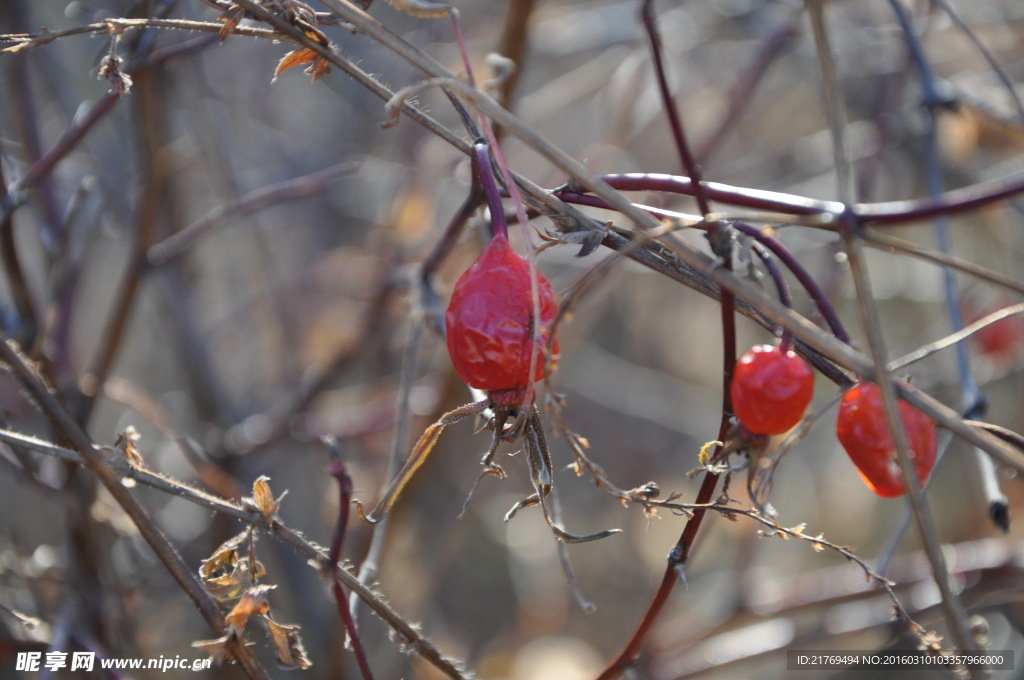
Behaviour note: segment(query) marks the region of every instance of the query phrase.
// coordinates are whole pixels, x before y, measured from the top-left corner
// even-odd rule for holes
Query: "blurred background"
[[[337,436],[360,500],[376,500],[395,438],[396,404],[413,305],[412,277],[470,190],[466,157],[407,118],[385,130],[383,102],[337,70],[314,83],[297,68],[272,77],[289,46],[237,35],[220,44],[206,33],[151,29],[124,33],[117,54],[167,56],[134,75],[130,94],[106,103],[109,83],[98,78],[110,37],[72,36],[0,58],[0,157],[5,185],[15,182],[99,104],[110,106],[81,142],[36,182],[4,228],[0,305],[5,333],[24,344],[97,443],[109,445],[132,425],[145,466],[237,501],[264,475],[281,502],[280,520],[323,546],[331,543],[339,497],[319,436]],[[498,450],[509,479],[486,478],[462,520],[457,518],[491,436],[467,420],[447,432],[394,508],[376,581],[387,600],[445,652],[489,680],[591,679],[622,648],[652,598],[685,518],[629,507],[565,468],[573,458],[563,439],[551,438],[565,528],[578,534],[621,527],[623,534],[567,549],[581,588],[596,610],[586,614],[573,598],[550,531],[535,508],[503,522],[507,509],[532,491],[524,459],[511,444]],[[31,631],[0,609],[0,678],[16,678],[14,652],[85,647],[112,657],[203,656],[190,643],[214,636],[107,493],[65,464],[0,443],[0,605],[40,620]],[[718,303],[632,262],[621,261],[585,295],[561,333],[561,360],[550,384],[567,399],[566,422],[590,442],[589,454],[621,489],[652,482],[693,502],[698,449],[717,434],[721,405],[721,334]],[[877,649],[908,641],[889,600],[841,555],[803,541],[767,537],[753,520],[708,516],[679,587],[645,649],[636,678],[787,678],[785,649]],[[707,180],[835,200],[835,177],[813,38],[800,1],[658,2],[670,83]],[[488,52],[521,50],[519,79],[498,94],[526,123],[596,172],[682,172],[672,145],[635,2],[458,2],[474,68],[485,75]],[[827,5],[846,106],[859,201],[886,201],[927,195],[921,84],[892,8],[880,1]],[[899,541],[907,501],[879,499],[867,489],[834,437],[835,408],[828,408],[779,464],[769,498],[782,523],[849,547],[873,567],[896,545],[888,572],[902,601],[920,623],[948,638],[914,528]],[[1004,176],[1021,169],[1024,114],[976,45],[938,3],[914,2],[907,8],[948,101],[937,118],[943,178],[950,189]],[[930,505],[967,607],[986,618],[991,648],[1023,651],[1021,483],[1000,470],[1012,517],[1008,535],[990,522],[972,449],[954,440],[929,489]],[[299,625],[315,678],[359,677],[327,586],[306,560],[271,538],[256,543],[276,621]],[[901,253],[867,251],[890,354],[899,357],[951,331],[939,268]],[[220,13],[198,1],[3,1],[0,33],[54,31],[118,17],[160,16],[214,22]],[[1021,432],[1022,319],[1014,317],[995,336],[968,341],[972,372],[988,402],[987,421]],[[1020,280],[1024,202],[1008,201],[952,219],[954,253]],[[428,332],[419,347],[410,396],[410,441],[442,413],[471,400],[437,335]],[[959,17],[1017,88],[1024,75],[1024,5],[1008,0],[956,2]],[[140,486],[135,492],[195,568],[243,524]],[[864,346],[851,280],[833,234],[791,226],[777,233],[826,291],[858,343]],[[363,34],[321,25],[338,51],[393,89],[420,82],[422,73]],[[463,72],[450,21],[409,18],[378,0],[368,12],[457,73]],[[364,610],[363,634],[377,678],[436,678],[438,671],[389,640],[385,625]],[[963,407],[954,350],[948,349],[906,369],[915,384],[955,408]],[[9,374],[0,374],[0,424],[51,441],[56,436]],[[609,254],[605,249],[579,259],[572,245],[546,249],[539,265],[561,293]],[[442,304],[483,243],[478,216],[434,279]],[[1020,300],[966,276],[957,276],[959,302],[968,321]],[[511,167],[546,188],[565,181],[549,163],[508,137],[502,147]],[[358,566],[368,550],[372,530],[353,520],[342,555]],[[145,265],[148,248],[187,228],[195,235],[158,265]],[[425,90],[418,103],[454,130],[459,121],[443,94]],[[693,213],[697,209],[683,197],[633,194],[637,202]],[[935,248],[933,224],[899,227],[898,236]],[[741,318],[739,352],[772,336]],[[819,377],[812,413],[834,402],[839,388]],[[253,628],[254,652],[277,676],[271,645]],[[746,472],[735,474],[729,492],[747,507]],[[796,309],[810,315],[811,304],[795,285]],[[242,677],[233,667],[204,675]]]

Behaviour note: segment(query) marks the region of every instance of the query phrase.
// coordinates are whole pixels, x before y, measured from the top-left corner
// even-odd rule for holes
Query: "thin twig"
[[[324,191],[334,179],[353,173],[361,166],[359,162],[343,162],[322,170],[292,178],[256,189],[235,200],[218,206],[191,224],[165,239],[148,248],[148,259],[150,266],[159,267],[187,252],[198,240],[231,220],[287,202],[316,195]]]
[[[321,565],[329,564],[328,554],[323,548],[317,547],[275,518],[268,518],[255,509],[248,509],[141,467],[122,465],[117,473],[152,488],[266,530],[271,536],[294,549],[298,554]],[[362,583],[343,565],[338,564],[336,576],[343,586],[350,589],[371,607],[405,642],[413,650],[453,680],[465,680],[468,676],[458,668],[459,662],[443,657],[431,641],[423,636],[415,627],[404,620],[378,594]],[[70,450],[40,439],[0,429],[0,441],[78,464],[88,464],[81,450]],[[97,457],[101,453],[90,442],[90,448]]]
[[[887,370],[887,355],[877,309],[874,304],[871,287],[858,233],[859,225],[855,216],[849,214],[843,232],[844,248],[849,260],[857,294],[858,306],[867,335],[874,365],[874,382],[880,387],[885,414],[911,507],[943,601],[943,609],[957,650],[972,650],[978,648],[968,629],[966,612],[950,585],[949,576],[932,518],[924,502],[923,493],[910,456],[907,439],[897,407],[895,390]],[[810,12],[830,123],[834,150],[839,194],[847,205],[852,202],[853,190],[844,142],[845,116],[828,33],[825,23],[823,0],[809,0],[807,4]],[[983,669],[976,677],[989,677]]]
[[[29,366],[4,334],[0,331],[0,359],[11,368],[14,374],[55,428],[74,445],[83,462],[94,474],[131,518],[144,539],[152,548],[157,556],[217,634],[224,635],[226,628],[224,617],[216,601],[205,591],[194,570],[190,568],[176,548],[149,515],[147,510],[136,500],[122,483],[125,467],[129,467],[126,460],[107,459],[94,445],[86,434]],[[269,677],[252,656],[242,641],[231,642],[231,652],[251,680]]]

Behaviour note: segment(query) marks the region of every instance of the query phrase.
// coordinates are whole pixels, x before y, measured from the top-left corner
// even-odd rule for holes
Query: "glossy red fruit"
[[[455,370],[469,386],[488,391],[503,391],[523,388],[545,377],[545,352],[551,324],[559,309],[553,290],[544,276],[537,272],[542,330],[541,338],[532,341],[533,306],[528,262],[512,249],[505,237],[499,235],[492,239],[475,262],[460,278],[456,284],[446,315],[447,344]],[[528,378],[531,358],[536,362],[533,379]],[[559,345],[556,337],[552,347],[554,358],[558,357]]]
[[[732,381],[731,392],[734,412],[745,429],[753,434],[772,435],[786,432],[799,422],[812,398],[814,378],[813,371],[804,360],[791,351],[783,352],[778,346],[758,345],[747,351],[738,361]]]
[[[898,497],[906,491],[887,423],[880,389],[874,383],[860,382],[846,392],[841,402],[837,424],[837,437],[852,460],[869,488],[881,497]],[[935,462],[936,450],[935,426],[932,420],[903,400],[898,400],[898,409],[913,457],[918,478],[923,486]]]

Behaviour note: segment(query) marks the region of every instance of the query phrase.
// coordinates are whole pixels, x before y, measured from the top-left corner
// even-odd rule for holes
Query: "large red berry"
[[[758,345],[750,349],[741,357],[736,366],[731,387],[731,394],[735,414],[745,429],[753,434],[772,435],[786,432],[799,422],[812,398],[814,378],[813,372],[804,360],[791,351],[783,352],[778,346]]]
[[[545,377],[545,352],[551,324],[557,313],[558,306],[551,286],[542,274],[537,273],[542,331],[540,338],[533,339],[533,306],[528,262],[512,249],[505,237],[495,236],[478,258],[456,283],[446,315],[447,344],[455,370],[469,386],[488,391],[508,390],[525,387]],[[552,346],[553,358],[557,360],[559,345],[556,337]],[[529,379],[529,368],[532,358],[536,364],[533,379]]]
[[[860,382],[846,392],[841,402],[837,424],[837,437],[854,463],[868,487],[881,497],[896,497],[902,495],[906,490],[887,423],[880,389],[874,383]],[[898,409],[913,457],[918,478],[923,485],[927,479],[935,462],[936,450],[935,425],[931,419],[900,398]]]

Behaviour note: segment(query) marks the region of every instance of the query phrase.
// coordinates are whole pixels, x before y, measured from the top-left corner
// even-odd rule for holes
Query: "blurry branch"
[[[218,206],[196,221],[174,234],[150,247],[148,251],[148,263],[156,268],[182,255],[207,233],[222,226],[227,222],[279,204],[312,196],[324,191],[331,181],[338,177],[350,174],[357,170],[361,164],[357,162],[343,162],[319,171],[293,178],[257,189],[235,200]]]
[[[1002,66],[980,40],[975,33],[963,20],[948,0],[932,0],[933,5],[940,7],[965,35],[985,60],[1001,82],[1014,105],[1018,116],[1018,124],[1024,125],[1024,105],[1017,93],[1014,83]]]
[[[957,344],[986,327],[1010,316],[1024,314],[1024,302],[998,310],[959,330],[937,341],[924,346],[919,349],[891,362],[888,367],[889,372],[895,371],[944,349]]]
[[[764,37],[757,53],[729,90],[726,113],[721,116],[718,125],[699,145],[695,153],[698,162],[705,163],[718,147],[721,141],[747,108],[749,102],[771,65],[780,54],[787,40],[797,32],[803,12],[801,7],[797,6]]]
[[[84,465],[90,469],[134,522],[141,535],[216,633],[222,636],[226,630],[225,619],[217,603],[204,589],[196,574],[189,566],[173,544],[149,515],[147,510],[134,498],[122,482],[125,468],[130,466],[124,456],[117,453],[107,456],[95,447],[90,438],[65,409],[4,334],[0,331],[0,361],[7,365],[57,432],[73,444]],[[250,679],[254,680],[267,677],[266,672],[256,661],[242,642],[236,641],[229,646],[231,653]]]
[[[498,49],[500,55],[512,61],[515,66],[500,85],[500,100],[505,108],[511,108],[515,91],[523,71],[524,59],[527,49],[527,40],[529,21],[534,11],[536,0],[511,0],[508,4],[508,9],[506,14]],[[500,130],[495,130],[496,135],[501,136]]]
[[[107,92],[92,107],[86,114],[74,120],[55,145],[46,152],[15,181],[8,190],[8,196],[2,207],[4,219],[25,200],[24,193],[35,186],[40,179],[50,173],[55,165],[76,147],[90,129],[106,115],[121,97],[121,93]],[[164,63],[172,59],[189,54],[214,44],[215,40],[212,36],[187,41],[173,46],[154,51],[149,57],[128,69],[128,74],[134,76],[143,69]]]
[[[13,45],[0,49],[0,53],[18,53],[45,45],[64,37],[86,34],[103,35],[128,29],[159,28],[186,30],[219,33],[223,27],[223,23],[170,19],[150,18],[137,19],[111,18],[101,22],[59,31],[44,30],[33,34],[0,34],[0,42],[14,43]],[[262,28],[239,26],[234,28],[233,33],[246,36],[279,39],[273,30]]]
[[[856,291],[858,306],[870,348],[873,369],[871,377],[880,389],[886,419],[909,502],[942,599],[944,614],[952,635],[955,649],[967,651],[978,647],[969,630],[966,611],[958,596],[954,592],[933,519],[924,501],[924,492],[915,470],[901,418],[897,408],[896,390],[887,370],[887,351],[882,334],[881,321],[875,304],[866,263],[863,256],[863,245],[859,238],[860,224],[855,216],[849,213],[843,223],[843,247],[848,257]],[[825,20],[824,0],[808,0],[807,5],[813,29],[814,39],[822,76],[824,97],[830,123],[839,194],[844,204],[851,205],[853,198],[852,174],[845,152],[846,115],[833,58],[831,41]],[[989,678],[988,671],[982,668],[975,673],[968,671],[968,677]]]
[[[135,232],[127,264],[113,295],[107,318],[103,322],[100,342],[80,382],[84,399],[80,402],[77,416],[81,422],[88,422],[99,388],[106,378],[121,347],[128,321],[147,266],[145,256],[156,231],[160,203],[166,190],[167,169],[158,157],[163,144],[161,117],[163,113],[162,101],[155,80],[155,73],[149,69],[136,75],[135,95],[133,102],[139,138],[138,145],[139,190],[141,194],[136,203]]]
[[[394,278],[385,275],[367,308],[357,340],[353,345],[341,347],[324,366],[315,365],[307,369],[296,388],[290,393],[284,395],[265,411],[251,415],[228,431],[224,437],[224,447],[231,452],[246,452],[255,445],[273,441],[287,435],[293,418],[304,411],[332,380],[347,371],[365,350],[379,342],[378,332],[386,321],[388,308],[387,302],[399,283]],[[246,431],[254,424],[258,424],[258,429],[262,432],[261,441],[255,443]]]
[[[17,251],[13,224],[14,200],[8,191],[3,171],[2,163],[0,163],[0,188],[3,192],[3,201],[0,205],[0,260],[3,264],[7,286],[10,292],[14,307],[18,314],[20,323],[19,336],[31,343],[35,335],[42,326],[42,321],[36,309]]]
[[[256,509],[248,509],[149,470],[130,465],[126,461],[118,468],[117,473],[154,489],[180,498],[213,511],[218,512],[264,530],[269,534],[319,566],[329,570],[330,560],[325,550],[312,544],[298,533],[272,517],[268,518]],[[451,679],[462,680],[468,676],[458,668],[458,662],[443,657],[430,640],[426,638],[412,625],[403,620],[384,600],[381,596],[360,582],[344,565],[338,564],[335,573],[342,585],[350,589],[369,605],[402,640],[402,644],[414,651]],[[0,440],[12,446],[23,448],[78,464],[88,464],[86,455],[80,450],[76,451],[60,447],[46,441],[0,429]],[[90,455],[97,457],[101,456],[100,450],[89,444]]]

